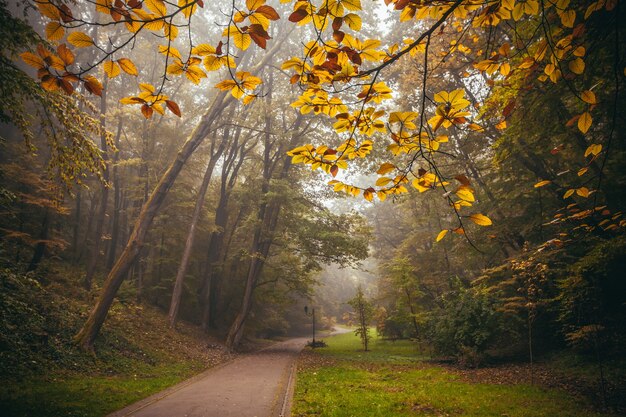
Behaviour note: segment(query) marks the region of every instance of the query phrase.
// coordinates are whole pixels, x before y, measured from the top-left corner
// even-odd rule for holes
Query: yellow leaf
[[[53,20],[59,20],[61,17],[59,9],[49,0],[41,0],[36,2],[38,8],[40,13],[44,16],[49,18]]]
[[[482,214],[473,214],[469,216],[470,220],[477,224],[477,225],[484,226],[488,226],[492,225],[492,221],[486,216]]]
[[[358,11],[362,9],[361,2],[360,0],[344,0],[340,2],[345,8],[351,11]]]
[[[581,99],[585,102],[589,104],[597,104],[596,96],[593,92],[589,90],[584,90],[581,95]]]
[[[108,61],[104,62],[103,67],[104,71],[109,78],[113,78],[120,74],[120,67],[116,62],[112,61]]]
[[[575,11],[570,9],[570,10],[563,11],[560,15],[562,25],[571,29],[574,25],[575,20],[576,16],[576,12]]]
[[[448,229],[443,229],[445,230],[440,231],[436,238],[436,242],[438,242],[442,240],[446,235],[448,233]]]
[[[20,55],[20,56],[25,63],[37,69],[40,69],[45,67],[45,63],[41,57],[33,53],[29,52],[25,52],[21,54]]]
[[[225,31],[227,35],[233,40],[234,45],[238,48],[243,51],[249,47],[251,43],[251,37],[246,33],[242,33],[236,26],[232,25],[227,29]]]
[[[506,76],[510,74],[511,68],[510,64],[505,62],[501,65],[499,70],[502,75],[506,77]]]
[[[385,177],[381,177],[379,178],[378,178],[375,184],[375,185],[379,187],[383,187],[392,181],[391,178]]]
[[[265,0],[246,0],[246,7],[251,11],[255,10],[264,4],[265,4]]]
[[[343,21],[347,24],[349,28],[355,31],[359,31],[361,29],[362,23],[361,17],[356,14],[352,13],[349,13],[343,17]]]
[[[227,91],[232,90],[235,86],[236,88],[237,84],[235,81],[228,79],[229,80],[224,80],[216,84],[215,87],[223,91]]]
[[[585,69],[585,63],[583,59],[579,57],[578,57],[573,60],[569,62],[568,66],[570,70],[574,73],[579,75],[583,73]]]
[[[578,127],[580,131],[584,134],[588,131],[592,123],[592,118],[589,112],[584,112],[579,118],[577,124]]]
[[[575,191],[574,189],[570,189],[566,191],[563,197],[563,199],[566,199],[570,197]]]
[[[216,51],[214,47],[208,44],[199,44],[192,48],[192,54],[202,56],[206,56],[211,55],[216,53]]]
[[[86,34],[81,32],[74,32],[68,35],[67,41],[74,46],[80,48],[88,47],[94,45],[92,38]]]
[[[584,156],[586,157],[590,155],[590,154],[594,156],[598,155],[602,150],[602,145],[600,144],[591,144],[586,150]]]
[[[141,91],[147,92],[151,94],[151,95],[155,93],[156,90],[154,86],[148,83],[140,83],[139,86]]]
[[[456,192],[456,195],[463,200],[471,202],[475,202],[475,198],[474,195],[471,190],[466,187],[461,187],[463,188],[459,188]]]
[[[56,41],[62,39],[65,33],[65,30],[58,21],[52,21],[47,24],[45,30],[47,39],[51,41]]]
[[[586,198],[588,197],[590,193],[588,189],[589,188],[583,187],[576,189],[576,194],[582,197]]]
[[[124,72],[130,75],[136,76],[138,75],[138,71],[135,65],[130,59],[126,58],[121,58],[116,61]]]
[[[144,3],[145,5],[148,9],[162,17],[166,15],[167,14],[167,10],[163,0],[145,0]]]
[[[61,44],[57,49],[58,56],[60,57],[63,62],[65,66],[72,65],[70,64],[74,63],[75,57],[71,50],[64,44]]]
[[[384,175],[392,171],[396,168],[394,164],[388,163],[386,162],[381,165],[377,171],[378,174],[380,175]]]
[[[534,183],[534,188],[538,188],[542,187],[551,183],[551,181],[549,180],[545,180],[538,182],[535,185]]]
[[[585,174],[588,170],[588,168],[586,167],[584,167],[580,169],[577,173],[578,176],[581,176]]]

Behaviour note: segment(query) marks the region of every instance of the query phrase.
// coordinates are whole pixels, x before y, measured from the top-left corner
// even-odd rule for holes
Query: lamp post
[[[315,309],[313,306],[312,311],[310,315],[308,311],[308,306],[305,306],[304,309],[306,315],[308,316],[312,316],[312,325],[313,325],[312,329],[313,331],[312,348],[315,348],[316,344],[315,337]]]

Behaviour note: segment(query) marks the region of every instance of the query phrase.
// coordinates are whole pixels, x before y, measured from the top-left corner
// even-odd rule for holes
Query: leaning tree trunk
[[[76,342],[84,348],[91,349],[98,334],[105,320],[114,298],[121,284],[128,273],[130,268],[136,260],[144,243],[144,239],[168,192],[188,159],[209,133],[215,120],[226,105],[233,101],[223,93],[219,93],[212,105],[207,111],[179,152],[176,158],[168,168],[143,206],[134,226],[133,230],[124,249],[105,280],[102,291],[97,302],[84,325],[75,337]]]
[[[108,313],[109,309],[120,286],[143,246],[145,237],[167,194],[187,160],[210,132],[214,122],[226,106],[233,102],[232,97],[220,92],[179,152],[176,158],[163,175],[150,196],[143,206],[134,226],[133,230],[123,251],[105,280],[102,291],[97,302],[84,325],[75,337],[75,341],[85,349],[91,349]],[[283,37],[251,70],[252,74],[257,72],[267,64],[281,47],[287,37]]]
[[[228,134],[227,128],[222,139],[222,140],[215,151],[212,150],[198,195],[192,216],[184,250],[175,281],[168,316],[170,328],[174,328],[176,324],[182,293],[184,277],[185,277],[194,243],[197,224],[200,218],[205,199],[207,189],[210,182],[215,165],[223,153]]]

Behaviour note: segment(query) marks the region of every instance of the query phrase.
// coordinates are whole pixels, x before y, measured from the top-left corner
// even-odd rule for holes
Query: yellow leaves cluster
[[[362,134],[369,136],[373,135],[376,132],[385,132],[385,124],[380,118],[386,113],[381,110],[377,110],[373,107],[369,107],[362,111],[358,110],[350,114],[348,113],[341,113],[336,115],[337,120],[333,125],[334,130],[339,133],[348,131],[352,134],[357,129]]]
[[[584,198],[588,198],[593,192],[586,187],[582,187],[574,189],[568,189],[565,193],[563,197],[563,199],[567,199],[573,195],[574,195],[574,193],[579,196]]]
[[[311,112],[317,115],[320,114],[325,114],[331,117],[334,117],[339,114],[347,113],[348,108],[339,97],[334,96],[330,98],[326,91],[322,90],[307,89],[296,101],[291,104],[292,107],[299,109],[302,114],[307,114]]]
[[[243,104],[248,104],[254,100],[256,96],[253,92],[263,81],[259,78],[245,71],[240,71],[235,74],[235,79],[224,80],[215,85],[215,87],[223,91],[230,91],[231,95],[237,99],[242,99]]]
[[[145,118],[148,119],[152,117],[154,111],[163,116],[166,108],[179,117],[181,117],[181,112],[177,103],[168,99],[168,97],[160,92],[157,92],[156,88],[151,84],[147,83],[139,83],[140,92],[139,95],[127,97],[120,99],[120,103],[125,104],[136,104],[141,106],[141,111]]]
[[[464,89],[458,89],[450,92],[441,91],[435,95],[434,100],[436,103],[440,103],[437,107],[435,116],[429,119],[428,122],[435,132],[440,127],[448,128],[452,125],[459,125],[467,122],[465,117],[470,115],[470,113],[463,110],[469,106],[470,102],[464,98]]]
[[[266,48],[266,41],[270,39],[268,32],[270,21],[279,19],[279,16],[275,9],[270,6],[265,4],[265,0],[246,0],[247,11],[238,10],[233,16],[232,23],[223,32],[223,36],[228,37],[237,48],[243,51],[247,49],[253,41],[258,46],[264,49]],[[242,24],[248,19],[248,25]]]
[[[380,103],[384,100],[391,99],[392,97],[392,90],[383,82],[379,82],[372,85],[370,84],[363,86],[362,90],[357,96],[358,99],[363,99],[366,104],[370,101],[374,101],[376,103]]]
[[[25,63],[33,68],[37,69],[37,75],[41,82],[41,86],[48,91],[54,91],[61,90],[68,94],[72,94],[75,88],[75,84],[82,81],[87,91],[100,96],[102,92],[102,86],[98,80],[92,76],[87,76],[79,77],[72,72],[70,68],[74,63],[75,57],[72,51],[64,44],[60,44],[54,52],[39,44],[35,53],[31,52],[25,52],[19,55]]]
[[[115,61],[111,60],[107,61],[103,64],[103,69],[105,73],[109,78],[113,78],[120,74],[121,71],[123,71],[127,74],[133,76],[138,76],[138,71],[134,63],[130,59],[126,58],[121,58]]]

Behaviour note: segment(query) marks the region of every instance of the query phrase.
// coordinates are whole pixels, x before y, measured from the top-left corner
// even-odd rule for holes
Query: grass
[[[134,296],[118,297],[97,340],[94,353],[82,351],[72,341],[72,336],[77,332],[92,304],[92,293],[86,293],[80,286],[79,275],[70,270],[50,268],[46,273],[39,276],[28,276],[0,268],[0,381],[0,416],[5,417],[56,417],[60,416],[83,417],[100,417],[162,390],[225,360],[223,352],[219,349],[206,347],[209,341],[201,329],[184,322],[179,323],[178,330],[169,329],[166,315],[154,308],[135,303]]]
[[[467,382],[452,370],[427,364],[421,361],[424,357],[411,341],[384,341],[374,337],[370,352],[361,351],[360,339],[350,333],[327,338],[328,347],[304,354],[299,363],[292,415],[296,417],[313,416],[343,417],[356,416],[362,417],[377,416],[383,417],[406,416],[453,416],[564,417],[603,416],[591,411],[590,405],[580,398],[574,398],[562,391],[521,384],[511,385]]]
[[[104,376],[56,376],[49,380],[41,378],[32,378],[12,384],[8,387],[3,388],[0,403],[3,415],[10,416],[38,416],[44,417],[51,416],[84,417],[103,416],[175,384],[197,373],[198,369],[185,363],[168,366],[157,366],[152,369],[152,374]]]

